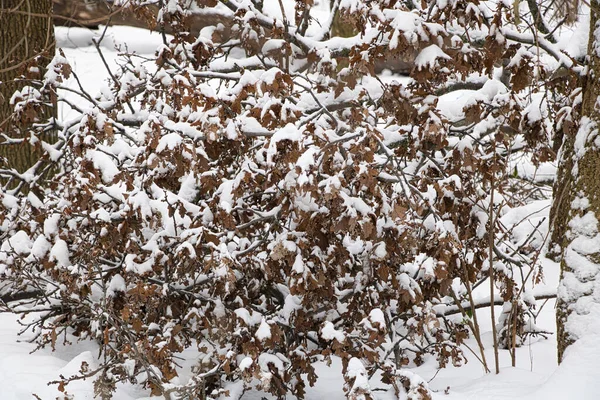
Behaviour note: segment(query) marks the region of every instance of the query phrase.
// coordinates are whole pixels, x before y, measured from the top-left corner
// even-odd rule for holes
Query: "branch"
[[[554,58],[566,68],[570,68],[579,74],[583,72],[583,67],[567,54],[556,48],[555,45],[548,40],[540,36],[528,35],[507,29],[503,29],[502,32],[506,39],[512,40],[516,42],[538,46]]]
[[[7,303],[17,301],[33,299],[42,296],[44,293],[40,290],[33,290],[29,291],[25,291],[14,293],[7,294],[0,296],[0,302]]]
[[[438,89],[435,93],[436,96],[441,96],[455,91],[462,90],[480,90],[484,85],[487,81],[487,79],[483,80],[477,81],[469,81],[461,82],[461,81],[450,83],[447,85]]]
[[[492,304],[488,297],[487,298],[474,302],[474,306],[471,306],[469,302],[462,302],[460,306],[456,305],[452,305],[445,308],[444,310],[436,312],[436,316],[439,317],[462,313],[461,309],[465,311],[472,311],[473,309],[477,309],[491,307]],[[534,296],[536,300],[555,299],[558,295],[555,293],[547,293]],[[502,306],[505,302],[502,298],[494,301],[493,306]]]
[[[543,18],[541,14],[536,0],[527,0],[527,3],[534,20],[535,27],[540,33],[544,34],[547,39],[552,43],[556,43],[556,41],[552,34],[547,27]]]

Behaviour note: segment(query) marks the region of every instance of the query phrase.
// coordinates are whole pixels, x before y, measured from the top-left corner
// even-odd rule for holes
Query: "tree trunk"
[[[589,73],[583,84],[583,96],[581,125],[575,138],[567,139],[563,151],[564,155],[558,182],[566,186],[560,190],[572,192],[555,198],[555,227],[564,237],[556,242],[562,245],[561,274],[556,311],[557,325],[558,357],[560,363],[567,347],[580,339],[600,332],[600,235],[599,231],[600,207],[600,137],[598,136],[600,124],[600,113],[598,101],[600,93],[600,40],[600,27],[597,14],[598,0],[591,2],[590,38],[588,47],[589,65]]]
[[[553,188],[553,201],[549,216],[552,226],[551,235],[549,241],[548,251],[546,256],[556,262],[560,262],[562,255],[562,250],[565,246],[566,234],[568,230],[569,214],[569,206],[573,199],[574,193],[572,185],[573,179],[571,172],[573,168],[573,148],[575,135],[572,133],[563,133],[560,139],[556,138],[554,140],[561,140],[562,143],[555,144],[555,148],[560,145],[557,176]]]
[[[41,153],[30,144],[30,130],[20,129],[21,125],[12,117],[14,106],[10,104],[10,100],[16,90],[21,90],[26,86],[35,86],[43,76],[44,72],[43,68],[54,54],[55,39],[51,16],[52,0],[0,0],[0,133],[4,134],[13,139],[27,139],[18,144],[7,145],[5,140],[0,137],[0,155],[4,160],[8,168],[23,172],[27,170],[39,160]],[[37,109],[34,116],[30,118],[29,123],[42,122],[55,114],[55,108],[47,104],[50,99],[42,99],[47,103]],[[46,133],[42,140],[51,140]]]

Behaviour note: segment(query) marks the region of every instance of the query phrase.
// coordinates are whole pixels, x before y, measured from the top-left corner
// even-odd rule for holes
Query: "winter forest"
[[[0,399],[203,400],[321,399],[332,400],[600,400],[600,2],[596,0],[0,0]]]

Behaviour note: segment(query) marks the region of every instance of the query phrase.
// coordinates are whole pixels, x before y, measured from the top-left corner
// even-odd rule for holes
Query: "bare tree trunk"
[[[600,235],[599,229],[600,209],[600,146],[598,146],[600,122],[600,110],[597,102],[600,95],[600,44],[596,38],[600,37],[600,26],[597,15],[598,1],[594,0],[591,7],[590,36],[588,48],[589,64],[589,74],[583,84],[583,97],[581,125],[575,138],[567,139],[558,184],[563,184],[564,188],[558,188],[558,195],[555,199],[555,231],[563,237],[555,240],[562,247],[561,268],[561,279],[558,293],[556,317],[557,321],[558,360],[562,361],[567,347],[600,327],[600,284]],[[560,196],[563,191],[571,192]]]
[[[31,138],[29,131],[21,130],[19,125],[12,117],[14,106],[10,104],[10,100],[16,90],[21,90],[26,86],[35,86],[34,81],[41,79],[44,73],[43,68],[54,54],[55,39],[51,16],[51,0],[0,0],[0,131],[5,137],[0,137],[0,154],[9,168],[22,172],[26,171],[40,159],[41,151],[36,151],[30,142]],[[42,105],[31,122],[40,122],[54,115],[56,107]],[[6,136],[12,139],[26,139],[18,144],[6,145]],[[47,136],[42,140],[52,140]]]

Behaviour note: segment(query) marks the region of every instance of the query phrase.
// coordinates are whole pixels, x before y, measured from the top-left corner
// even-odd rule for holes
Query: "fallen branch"
[[[30,291],[26,291],[14,293],[7,294],[0,296],[0,301],[6,304],[7,303],[16,301],[27,300],[35,298],[43,295],[44,293],[39,290],[34,290]]]
[[[484,299],[481,301],[476,301],[473,306],[468,302],[462,302],[460,306],[456,305],[447,306],[443,310],[436,312],[436,316],[441,317],[461,313],[464,311],[472,311],[473,309],[477,309],[490,307],[492,303],[489,299]],[[549,293],[547,294],[542,294],[534,296],[536,300],[554,299],[557,297],[556,293]],[[498,299],[493,302],[493,306],[501,306],[506,302],[502,299]]]

